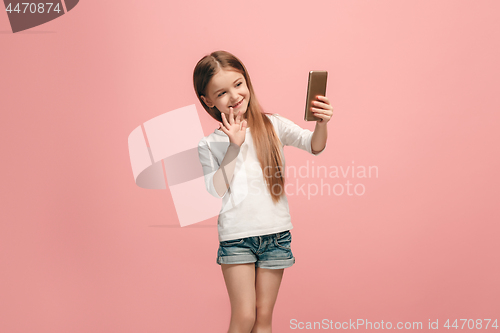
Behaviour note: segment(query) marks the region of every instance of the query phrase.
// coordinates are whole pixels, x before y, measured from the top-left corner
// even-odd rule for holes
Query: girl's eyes
[[[225,93],[225,92],[226,91],[222,92],[217,96],[220,97]],[[238,87],[243,84],[242,83],[242,82],[240,82],[235,86]]]

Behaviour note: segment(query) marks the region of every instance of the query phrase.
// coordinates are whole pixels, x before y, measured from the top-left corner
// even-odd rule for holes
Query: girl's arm
[[[312,136],[311,142],[311,146],[313,154],[316,154],[324,149],[326,145],[327,139],[327,129],[326,122],[321,122],[317,121],[316,124],[315,129]]]
[[[313,105],[317,107],[312,107],[311,109],[314,115],[320,119],[316,124],[311,141],[311,147],[313,154],[323,150],[325,148],[327,139],[327,124],[331,117],[333,113],[333,108],[330,103],[327,97],[323,96],[316,96],[321,101],[314,101]]]
[[[245,120],[241,121],[241,112],[234,118],[233,108],[229,107],[229,120],[226,119],[226,114],[222,113],[221,116],[224,123],[220,123],[220,129],[229,137],[230,143],[227,150],[221,165],[214,175],[213,180],[213,184],[216,191],[221,197],[226,193],[233,176],[237,157],[241,146],[245,140],[247,121]]]
[[[213,177],[213,184],[217,193],[221,197],[223,197],[227,190],[232,179],[234,172],[236,161],[240,150],[240,146],[234,143],[230,143],[223,159],[219,168],[215,173]]]

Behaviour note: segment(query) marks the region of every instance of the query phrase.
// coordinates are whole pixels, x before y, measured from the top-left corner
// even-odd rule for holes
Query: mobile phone
[[[326,96],[327,75],[328,75],[327,71],[310,71],[309,74],[307,93],[304,121],[318,121],[322,119],[317,117],[311,112],[311,107],[313,107],[312,102],[317,100],[317,95]]]

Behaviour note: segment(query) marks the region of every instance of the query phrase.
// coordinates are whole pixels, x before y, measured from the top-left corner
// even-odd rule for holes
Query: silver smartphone
[[[304,121],[318,121],[322,119],[317,117],[311,112],[311,107],[313,107],[312,102],[318,100],[316,96],[320,95],[325,96],[326,95],[327,77],[328,74],[327,71],[310,71],[309,74],[307,93]]]

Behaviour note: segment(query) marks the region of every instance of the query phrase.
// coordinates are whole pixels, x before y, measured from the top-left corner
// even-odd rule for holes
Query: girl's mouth
[[[242,104],[243,100],[243,99],[236,104],[231,107],[236,108],[238,107]]]

